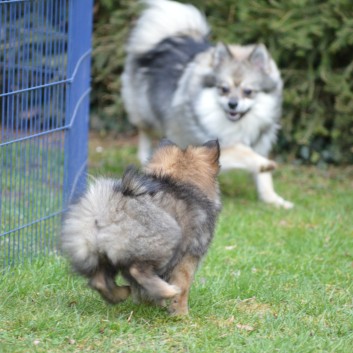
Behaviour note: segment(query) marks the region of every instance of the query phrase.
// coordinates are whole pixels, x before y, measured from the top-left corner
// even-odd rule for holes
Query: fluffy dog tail
[[[60,242],[61,248],[64,253],[69,259],[75,271],[85,276],[90,276],[96,271],[99,266],[101,255],[100,245],[98,239],[98,234],[103,227],[111,223],[115,216],[115,205],[112,201],[116,196],[116,191],[120,186],[120,181],[116,181],[111,179],[99,178],[92,183],[86,193],[77,204],[73,204],[67,213],[63,223],[62,232]]]
[[[185,35],[190,36],[196,39],[202,39],[208,36],[210,31],[209,27],[205,18],[194,6],[166,0],[141,0],[147,7],[138,20],[136,25],[132,32],[126,48],[127,52],[131,54],[138,55],[144,54],[154,48],[161,41],[169,37],[180,35]]]
[[[115,224],[120,222],[122,217],[120,211],[124,206],[124,198],[128,198],[147,194],[153,194],[159,191],[159,183],[150,178],[146,177],[139,173],[135,167],[130,166],[124,174],[121,180],[117,180],[106,178],[96,178],[90,185],[87,191],[79,201],[75,204],[71,205],[65,217],[63,224],[60,242],[61,248],[63,252],[68,258],[72,265],[74,270],[84,276],[90,277],[103,265],[107,265],[107,260],[111,260],[107,253],[107,245],[110,239],[109,234],[114,231]],[[117,233],[114,242],[120,241]]]

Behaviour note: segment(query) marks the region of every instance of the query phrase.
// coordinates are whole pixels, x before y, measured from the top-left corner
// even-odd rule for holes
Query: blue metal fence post
[[[72,78],[67,89],[67,112],[66,117],[69,128],[66,134],[65,163],[64,206],[66,206],[82,193],[85,187],[88,149],[87,142],[85,150],[80,149],[79,154],[75,146],[78,141],[88,141],[89,111],[90,73],[91,45],[92,22],[93,0],[89,0],[81,1],[78,0],[70,2],[69,17],[68,69],[68,77]]]

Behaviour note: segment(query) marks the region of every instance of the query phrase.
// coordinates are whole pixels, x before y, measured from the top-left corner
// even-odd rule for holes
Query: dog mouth
[[[241,113],[239,112],[228,111],[227,113],[227,117],[230,121],[235,122],[240,120],[246,113],[246,112]]]

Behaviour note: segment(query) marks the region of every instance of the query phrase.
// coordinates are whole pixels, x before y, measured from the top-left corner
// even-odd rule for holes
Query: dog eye
[[[222,94],[227,94],[231,91],[230,90],[227,86],[220,86],[218,87],[219,89]]]
[[[243,89],[243,92],[244,96],[250,96],[251,95],[253,91],[250,89]]]

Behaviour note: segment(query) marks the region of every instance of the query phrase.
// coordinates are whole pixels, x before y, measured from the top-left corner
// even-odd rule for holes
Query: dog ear
[[[234,58],[228,46],[223,43],[219,42],[214,48],[212,65],[213,67],[217,67],[221,65],[222,61],[223,63],[225,59],[234,59]]]
[[[259,44],[255,46],[248,59],[255,67],[261,70],[265,73],[262,80],[261,85],[262,90],[269,92],[273,90],[277,87],[277,81],[273,78],[271,74],[273,63],[272,59],[265,45]]]
[[[212,155],[214,159],[212,160],[215,162],[217,162],[219,160],[220,154],[220,147],[218,139],[214,140],[210,140],[203,144],[202,146],[207,148],[211,150],[212,150],[213,154]]]
[[[267,71],[268,67],[269,59],[269,54],[264,44],[259,44],[255,46],[253,50],[250,54],[248,60],[254,65],[266,71]]]

